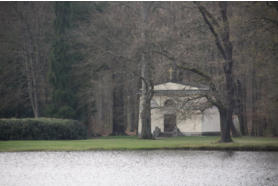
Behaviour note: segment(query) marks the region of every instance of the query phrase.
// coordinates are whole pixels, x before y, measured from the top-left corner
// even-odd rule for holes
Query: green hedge
[[[75,120],[64,119],[44,118],[36,118],[38,119],[30,118],[23,119],[0,119],[0,140],[47,140],[70,139],[83,139],[87,138],[87,130],[85,126],[79,122]]]

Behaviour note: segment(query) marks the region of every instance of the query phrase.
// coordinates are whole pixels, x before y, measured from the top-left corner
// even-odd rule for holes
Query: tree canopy
[[[233,113],[239,116],[241,131],[243,135],[278,135],[277,121],[278,117],[278,79],[277,72],[278,48],[277,3],[273,2],[138,2],[0,2],[0,42],[0,103],[0,117],[33,117],[50,116],[60,118],[74,118],[84,121],[89,127],[89,134],[98,135],[136,133],[139,117],[145,118],[146,138],[151,138],[149,125],[150,105],[153,85],[167,81],[169,65],[174,65],[177,70],[177,79],[184,83],[201,83],[210,86],[211,90],[207,97],[223,112],[222,141],[230,141],[230,127],[235,135],[231,121]],[[143,116],[139,116],[139,93],[144,93],[146,111]]]

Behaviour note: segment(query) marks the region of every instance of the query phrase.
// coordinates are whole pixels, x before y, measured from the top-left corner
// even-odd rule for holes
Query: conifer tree
[[[76,107],[76,98],[74,93],[74,89],[72,83],[72,66],[74,62],[74,58],[70,55],[70,44],[69,31],[71,27],[71,2],[56,2],[55,7],[55,11],[56,17],[54,25],[55,35],[55,40],[53,45],[50,66],[49,80],[53,87],[52,96],[52,102],[49,106],[48,110],[48,114],[53,117],[68,118],[75,118],[76,116],[75,105]]]

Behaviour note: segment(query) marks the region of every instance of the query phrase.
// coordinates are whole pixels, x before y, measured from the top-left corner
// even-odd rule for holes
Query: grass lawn
[[[219,137],[212,136],[208,137],[203,136],[181,137],[163,138],[155,140],[145,140],[139,139],[135,136],[122,136],[120,137],[102,137],[93,139],[83,140],[20,140],[4,141],[0,141],[0,152],[27,151],[74,151],[97,150],[139,150],[172,149],[178,149],[213,150],[251,150],[278,151],[278,138],[254,137],[245,137],[233,138],[234,143],[218,143]]]

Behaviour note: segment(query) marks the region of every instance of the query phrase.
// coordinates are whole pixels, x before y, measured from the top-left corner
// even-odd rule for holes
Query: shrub
[[[75,120],[64,119],[46,118],[26,118],[24,119],[0,119],[0,140],[47,140],[70,139],[83,139],[87,138],[87,130],[85,126],[79,122]]]

